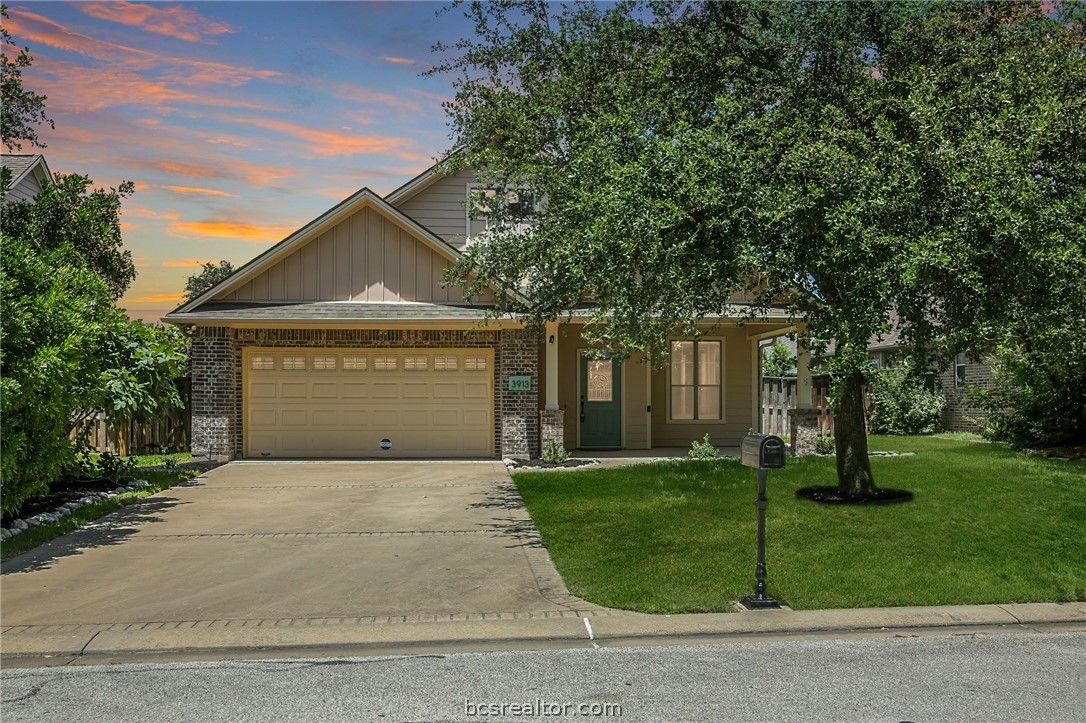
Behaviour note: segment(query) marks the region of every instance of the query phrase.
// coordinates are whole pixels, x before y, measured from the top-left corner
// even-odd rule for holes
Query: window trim
[[[954,365],[954,385],[956,388],[964,386],[966,383],[966,372],[967,360],[964,353],[956,355]],[[962,370],[960,378],[958,372],[959,366]]]
[[[672,390],[671,373],[672,365],[669,358],[666,370],[665,387],[665,423],[677,425],[712,425],[725,424],[727,416],[726,397],[726,379],[725,375],[726,343],[724,336],[702,336],[697,338],[681,337],[668,337],[669,355],[672,342],[695,341],[694,354],[694,378],[697,379],[698,359],[697,342],[719,342],[720,346],[720,417],[716,419],[672,419]],[[699,386],[695,381],[694,387],[695,411],[697,406],[697,390]]]
[[[500,188],[490,185],[476,182],[465,184],[465,238],[469,243],[473,236],[471,227],[473,220],[470,215],[473,192],[481,190],[493,190],[497,193],[507,194],[513,192],[523,192],[523,189],[519,190],[515,187]],[[540,207],[539,200],[533,192],[531,196],[533,210],[538,211]],[[481,219],[473,219],[477,221]]]

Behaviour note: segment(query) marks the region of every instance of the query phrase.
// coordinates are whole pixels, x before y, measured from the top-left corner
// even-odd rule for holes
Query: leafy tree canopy
[[[188,302],[200,295],[229,276],[234,273],[235,269],[231,262],[221,259],[217,264],[211,261],[203,263],[201,271],[189,277],[186,283],[184,301]]]
[[[763,372],[765,376],[781,377],[790,375],[795,373],[796,358],[793,354],[790,347],[783,340],[777,339],[773,344],[763,349]]]
[[[1048,15],[1040,2],[916,3],[731,2],[727,3],[632,2],[607,5],[507,1],[466,6],[476,28],[432,72],[455,74],[457,97],[448,105],[456,147],[448,166],[484,169],[486,183],[500,187],[530,187],[543,202],[535,206],[494,202],[491,230],[470,247],[454,278],[476,290],[489,283],[524,296],[499,296],[506,308],[535,321],[557,317],[589,297],[597,304],[587,331],[603,343],[666,352],[666,336],[706,315],[719,315],[737,290],[753,294],[752,318],[778,303],[807,326],[803,341],[833,340],[839,482],[847,493],[870,493],[874,488],[866,453],[861,390],[868,338],[885,329],[890,309],[898,311],[899,334],[921,364],[925,354],[984,349],[1021,310],[1048,303],[1050,292],[1086,273],[1083,210],[1086,206],[1086,60],[1083,53],[1086,8],[1067,2]]]
[[[29,54],[29,48],[23,48],[12,58],[5,52],[0,52],[0,90],[3,99],[0,108],[0,139],[6,149],[13,150],[22,150],[22,140],[41,148],[47,147],[38,139],[37,126],[46,123],[53,127],[53,121],[47,117],[44,108],[46,97],[26,89],[22,86],[22,70],[32,64],[33,58]],[[4,48],[17,47],[14,40],[5,28],[0,27],[0,43]],[[7,5],[0,5],[0,17],[7,18]]]
[[[136,274],[130,251],[124,249],[119,219],[122,200],[133,193],[134,183],[125,180],[117,189],[91,188],[92,179],[78,174],[58,175],[54,184],[49,185],[31,202],[8,203],[5,207],[0,226],[5,234],[21,239],[42,252],[66,249],[77,256],[81,263],[102,277],[115,300],[121,297],[135,278]]]

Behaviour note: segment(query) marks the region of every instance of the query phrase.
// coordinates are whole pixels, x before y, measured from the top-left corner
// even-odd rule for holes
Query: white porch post
[[[558,396],[558,351],[559,335],[557,322],[546,322],[546,370],[545,393],[545,409],[549,411],[555,411],[559,409]]]

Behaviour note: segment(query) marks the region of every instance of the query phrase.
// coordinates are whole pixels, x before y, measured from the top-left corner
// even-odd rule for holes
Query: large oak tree
[[[475,24],[474,35],[449,48],[433,72],[454,74],[457,94],[448,105],[455,147],[447,165],[482,169],[488,185],[532,190],[538,203],[502,193],[487,201],[492,229],[471,245],[454,278],[477,288],[488,283],[521,293],[500,296],[504,309],[537,321],[558,317],[588,297],[596,303],[590,331],[602,342],[666,354],[666,335],[703,317],[719,315],[735,291],[753,292],[752,318],[781,303],[808,329],[803,340],[814,348],[831,339],[839,486],[844,494],[870,495],[876,490],[868,461],[862,394],[869,337],[886,331],[891,309],[915,358],[983,349],[1025,308],[1053,303],[1050,295],[1086,272],[1083,227],[1086,127],[1083,8],[1070,3],[1048,12],[1040,3],[861,3],[785,2],[554,4],[529,0],[462,5]]]

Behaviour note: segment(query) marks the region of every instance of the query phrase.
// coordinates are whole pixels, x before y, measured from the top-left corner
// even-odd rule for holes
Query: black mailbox
[[[785,444],[781,438],[773,435],[765,435],[757,433],[750,433],[744,437],[741,447],[741,463],[746,466],[761,469],[777,469],[785,467]]]

